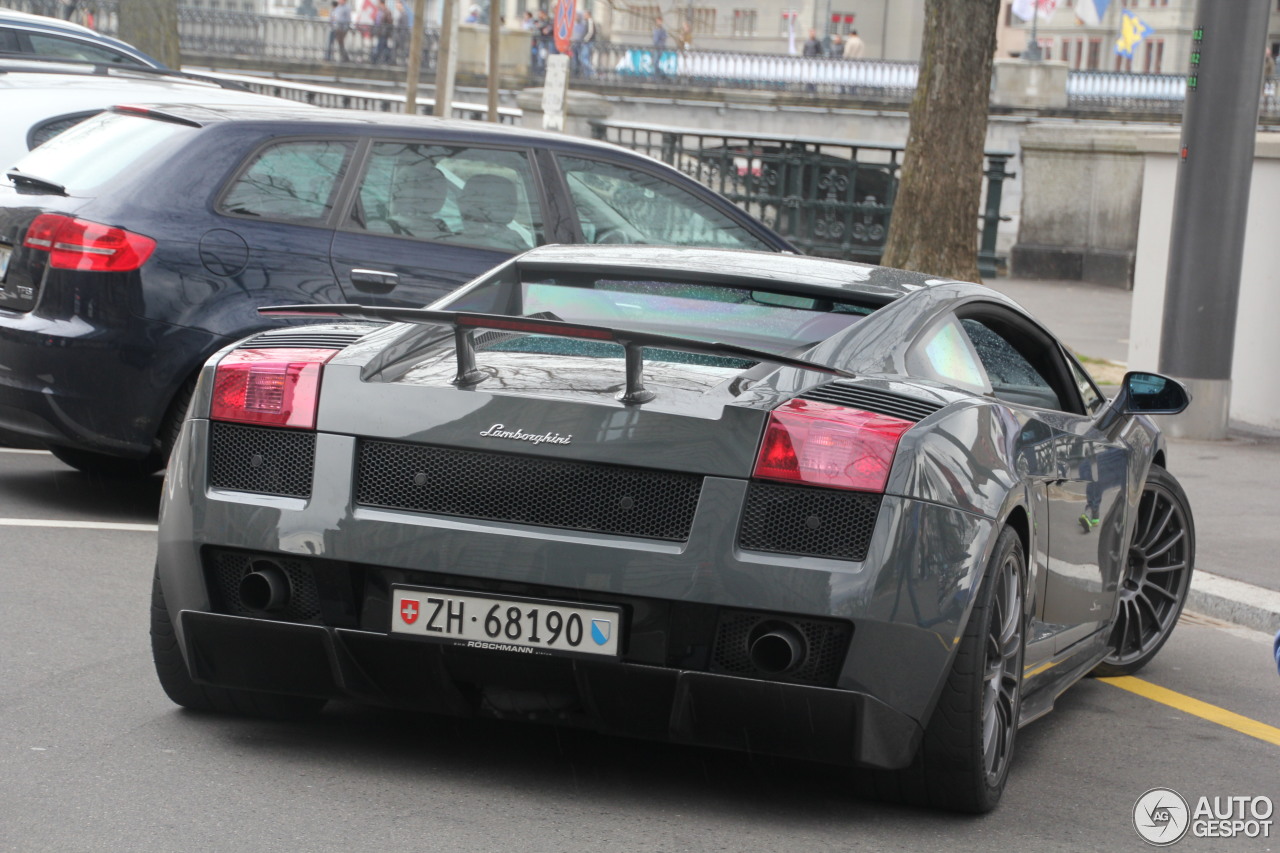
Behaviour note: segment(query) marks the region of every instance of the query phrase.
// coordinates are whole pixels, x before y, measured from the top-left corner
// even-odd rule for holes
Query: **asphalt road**
[[[313,722],[287,725],[187,713],[170,704],[154,680],[147,637],[147,613],[160,478],[133,487],[84,477],[43,454],[0,452],[0,850],[5,851],[525,851],[781,851],[785,850],[1020,851],[1146,850],[1131,823],[1135,800],[1152,787],[1170,787],[1188,798],[1265,795],[1280,805],[1280,685],[1266,635],[1186,618],[1157,660],[1129,687],[1173,690],[1172,707],[1106,681],[1086,680],[1063,695],[1055,712],[1023,729],[1005,801],[991,816],[972,818],[886,806],[857,798],[846,770],[517,724],[453,720],[334,705]],[[1173,850],[1280,851],[1280,814],[1274,814],[1270,839],[1183,839]],[[1187,711],[1190,697],[1242,716],[1215,722]]]

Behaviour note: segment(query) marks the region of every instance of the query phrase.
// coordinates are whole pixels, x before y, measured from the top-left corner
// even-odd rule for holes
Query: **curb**
[[[1256,586],[1196,569],[1193,573],[1185,608],[1189,610],[1224,621],[1265,632],[1274,635],[1280,628],[1280,592]]]

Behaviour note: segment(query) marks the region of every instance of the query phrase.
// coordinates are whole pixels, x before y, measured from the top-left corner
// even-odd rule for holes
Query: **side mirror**
[[[1120,392],[1103,412],[1099,420],[1098,428],[1106,430],[1122,417],[1142,414],[1149,415],[1175,415],[1185,410],[1191,401],[1191,395],[1183,384],[1174,379],[1157,374],[1141,372],[1128,372],[1123,379]]]

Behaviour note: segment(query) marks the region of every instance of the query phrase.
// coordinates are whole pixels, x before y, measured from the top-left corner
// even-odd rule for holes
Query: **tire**
[[[871,793],[882,799],[968,813],[985,813],[996,807],[1001,798],[1013,757],[1021,705],[1022,674],[1026,629],[1026,559],[1021,541],[1014,529],[1006,527],[1001,533],[983,579],[974,607],[961,639],[952,668],[913,763],[902,771],[877,771],[870,775]]]
[[[1125,574],[1120,585],[1120,603],[1110,640],[1110,654],[1092,671],[1095,676],[1111,677],[1129,675],[1141,669],[1154,658],[1173,632],[1188,595],[1195,557],[1195,534],[1192,513],[1184,491],[1176,479],[1163,468],[1152,466],[1140,500],[1131,543],[1128,549]]]
[[[323,708],[327,701],[321,698],[287,695],[231,689],[199,684],[192,680],[182,655],[169,617],[157,572],[153,579],[150,624],[150,634],[154,663],[158,679],[166,695],[176,704],[194,711],[223,713],[277,720],[295,720],[313,716]]]

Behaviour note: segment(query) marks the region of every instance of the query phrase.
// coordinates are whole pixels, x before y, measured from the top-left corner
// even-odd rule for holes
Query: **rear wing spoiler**
[[[536,317],[517,317],[479,313],[406,308],[331,304],[262,307],[258,313],[267,316],[303,316],[446,325],[454,329],[458,372],[452,382],[459,387],[472,387],[488,377],[477,368],[473,334],[476,330],[483,329],[565,337],[615,343],[624,347],[626,387],[618,399],[625,404],[638,404],[650,401],[656,396],[643,385],[643,348],[648,347],[715,356],[731,356],[850,378],[854,375],[837,368],[750,347],[640,331],[574,323]]]

